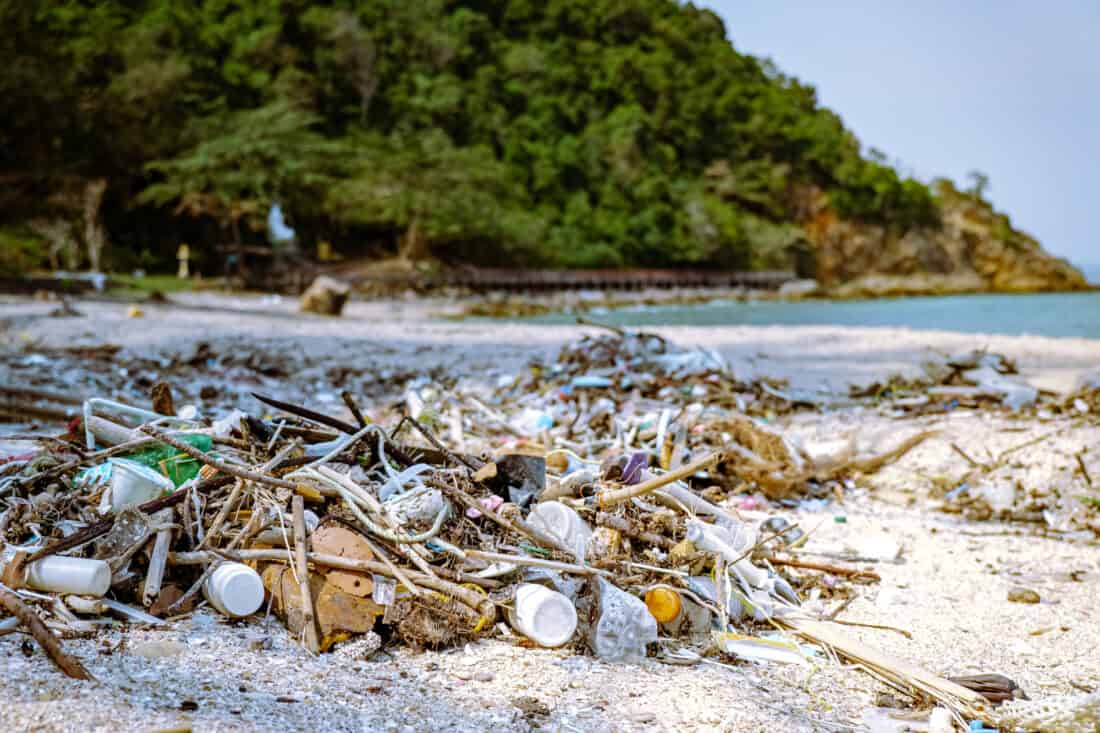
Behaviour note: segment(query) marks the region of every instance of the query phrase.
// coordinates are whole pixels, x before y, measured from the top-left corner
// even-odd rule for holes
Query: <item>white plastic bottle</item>
[[[541,646],[550,648],[562,646],[572,638],[577,626],[577,614],[572,602],[564,595],[541,585],[529,583],[523,583],[518,586],[515,593],[513,606],[508,612],[508,620],[515,630],[533,640]]]
[[[26,568],[26,583],[28,587],[41,591],[100,597],[104,596],[109,589],[112,577],[110,568],[107,561],[63,556],[50,556],[28,564]]]
[[[264,598],[264,586],[258,573],[246,565],[234,562],[225,562],[215,569],[203,584],[204,597],[220,612],[231,617],[244,617],[256,612],[262,606]]]

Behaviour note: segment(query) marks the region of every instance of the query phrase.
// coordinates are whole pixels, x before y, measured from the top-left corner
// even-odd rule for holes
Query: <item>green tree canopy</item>
[[[0,17],[6,29],[0,48],[7,72],[0,82],[0,161],[11,184],[0,198],[0,226],[12,227],[73,181],[106,180],[105,219],[116,254],[139,248],[168,260],[190,215],[224,224],[246,218],[279,198],[305,240],[328,237],[348,254],[404,251],[481,262],[562,266],[615,265],[764,267],[783,263],[798,235],[807,190],[823,191],[838,214],[903,228],[936,222],[936,198],[926,185],[899,175],[880,155],[866,154],[838,116],[818,104],[814,88],[784,75],[771,63],[734,50],[714,12],[671,0],[334,0],[100,0],[42,0],[36,3],[0,0]],[[192,230],[193,247],[214,246],[218,235]]]

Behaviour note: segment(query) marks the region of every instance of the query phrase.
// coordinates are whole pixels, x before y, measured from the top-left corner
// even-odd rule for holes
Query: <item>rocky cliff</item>
[[[1092,289],[1084,275],[1068,262],[1045,251],[1034,238],[1012,227],[1008,217],[995,211],[987,202],[970,194],[959,192],[951,183],[942,180],[934,183],[941,219],[940,226],[899,231],[838,217],[829,205],[826,196],[818,191],[804,192],[802,226],[812,248],[816,278],[828,294],[839,297],[980,292],[1025,292],[1076,291]]]

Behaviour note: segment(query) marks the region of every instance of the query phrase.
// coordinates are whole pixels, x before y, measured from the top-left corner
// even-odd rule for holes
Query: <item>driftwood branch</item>
[[[710,467],[721,461],[724,455],[720,452],[714,452],[679,468],[635,485],[601,491],[584,503],[595,503],[601,508],[606,508],[655,491],[667,485],[689,477],[699,471]]]
[[[875,572],[858,568],[853,568],[828,564],[808,562],[798,560],[769,557],[768,561],[774,565],[784,566],[819,571],[841,576],[855,578],[863,578],[879,582],[882,578]]]
[[[59,640],[46,626],[40,617],[15,593],[4,585],[0,585],[0,607],[13,616],[15,616],[42,648],[53,663],[66,675],[71,678],[85,680],[93,679],[80,661],[66,653],[62,648]]]
[[[414,571],[408,571],[408,576],[421,586],[455,598],[467,605],[478,610],[491,621],[496,617],[495,604],[477,591]],[[169,564],[182,565],[202,564],[219,557],[239,561],[258,560],[288,563],[286,550],[235,550],[217,552],[206,551],[170,553]],[[386,563],[311,552],[306,557],[312,564],[356,572],[374,573],[400,579]]]
[[[299,486],[291,482],[246,469],[231,465],[209,455],[191,445],[166,434],[149,426],[144,426],[141,431],[172,447],[221,472],[244,480],[297,491]]]
[[[295,545],[295,564],[298,578],[301,597],[305,644],[310,653],[316,655],[320,653],[320,641],[313,600],[309,582],[310,580],[307,558],[307,538],[304,514],[304,499],[299,495],[295,495],[292,500],[293,526]]]

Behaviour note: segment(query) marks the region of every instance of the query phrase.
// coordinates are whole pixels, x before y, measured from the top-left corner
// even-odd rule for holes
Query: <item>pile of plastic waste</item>
[[[420,647],[444,647],[489,634],[546,647],[570,646],[612,662],[635,662],[655,654],[674,662],[709,654],[811,666],[844,651],[844,641],[822,639],[802,599],[845,598],[845,585],[871,579],[855,569],[823,584],[821,569],[791,558],[806,533],[776,511],[771,499],[811,493],[856,471],[872,472],[925,438],[919,434],[881,456],[858,455],[851,446],[822,453],[798,445],[748,415],[777,399],[771,389],[739,382],[717,353],[679,348],[650,333],[607,333],[567,345],[553,364],[533,364],[524,374],[490,385],[413,380],[398,402],[365,409],[347,392],[342,407],[295,404],[259,394],[251,412],[235,408],[211,420],[191,405],[176,409],[169,385],[154,386],[150,409],[99,398],[83,401],[81,416],[64,435],[35,436],[30,448],[0,464],[0,539],[4,544],[1,633],[27,627],[31,615],[46,622],[34,635],[46,646],[58,635],[87,634],[117,623],[169,625],[204,603],[228,617],[245,618],[270,608],[312,652],[397,641]],[[948,682],[919,689],[957,710],[979,710],[981,697]],[[63,669],[80,676],[58,645],[51,655]]]

